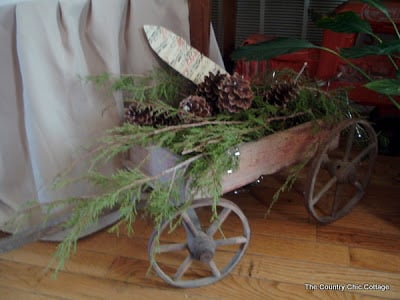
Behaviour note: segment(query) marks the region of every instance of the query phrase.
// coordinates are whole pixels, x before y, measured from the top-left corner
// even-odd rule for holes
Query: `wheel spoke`
[[[215,240],[215,243],[217,247],[222,246],[232,245],[239,244],[243,244],[247,242],[248,240],[246,237],[242,236],[237,236],[239,237],[235,237],[224,239]]]
[[[218,216],[216,220],[211,224],[207,231],[207,235],[209,236],[213,236],[218,229],[226,219],[229,215],[231,213],[231,209],[227,208],[224,208]]]
[[[197,234],[198,229],[196,227],[190,217],[187,213],[188,212],[184,212],[182,213],[182,217],[184,221],[184,222],[187,226],[191,232],[193,236],[196,236]]]
[[[336,177],[332,177],[324,186],[318,193],[318,194],[311,199],[311,205],[314,206],[328,190],[336,183],[337,179]]]
[[[157,248],[157,253],[163,253],[172,252],[181,251],[186,249],[187,245],[186,243],[176,243],[174,244],[170,244],[160,245],[158,249]]]
[[[348,161],[351,149],[353,144],[355,131],[356,127],[356,125],[352,125],[349,133],[347,137],[346,146],[345,152],[343,160],[346,161]]]
[[[193,261],[190,255],[188,255],[181,265],[179,267],[176,273],[174,274],[173,279],[176,281],[181,279],[182,277],[190,267]]]
[[[354,182],[353,183],[354,187],[355,186],[358,191],[363,192],[364,190],[364,188],[361,182],[357,180]]]
[[[331,162],[331,160],[328,154],[329,153],[325,153],[322,155],[321,164],[321,168],[325,169]]]
[[[364,150],[360,152],[360,154],[355,157],[351,162],[352,165],[357,165],[362,159],[364,157],[372,150],[377,146],[374,144],[370,144],[369,146],[364,149]]]
[[[217,266],[216,265],[214,260],[211,260],[208,264],[208,265],[210,268],[214,276],[218,278],[222,275],[221,274]]]
[[[340,186],[336,185],[335,193],[334,198],[332,205],[331,212],[331,216],[335,217],[338,210],[340,200],[339,194],[338,196],[339,192]]]

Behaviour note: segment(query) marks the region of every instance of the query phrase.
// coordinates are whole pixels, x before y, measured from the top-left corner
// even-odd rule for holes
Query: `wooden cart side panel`
[[[223,191],[228,192],[255,181],[262,175],[270,175],[275,173],[306,158],[314,155],[318,148],[319,144],[324,143],[331,129],[326,126],[315,129],[316,124],[310,123],[306,123],[301,125],[273,134],[254,142],[246,143],[239,147],[240,151],[240,157],[239,168],[234,172],[223,177]]]
[[[239,146],[240,155],[239,166],[235,172],[225,175],[222,179],[222,189],[224,193],[237,189],[255,181],[262,175],[271,175],[287,167],[315,154],[320,144],[326,142],[327,137],[330,132],[331,127],[325,125],[310,122],[282,131],[272,134],[253,142],[245,143]],[[160,174],[166,169],[174,167],[179,161],[179,157],[165,149],[157,147],[148,147],[146,148],[137,146],[130,149],[130,159],[134,167],[138,165],[144,173],[149,176],[154,176]],[[170,175],[166,175],[159,179],[164,182],[171,179]],[[196,198],[200,198],[205,197],[205,195],[197,195]]]
[[[161,173],[170,168],[173,168],[179,161],[179,157],[174,154],[168,150],[160,147],[155,146],[147,147],[135,146],[130,149],[129,158],[132,163],[133,167],[139,167],[141,171],[149,177],[156,176]],[[157,179],[162,182],[168,182],[171,178],[172,174],[169,174]]]

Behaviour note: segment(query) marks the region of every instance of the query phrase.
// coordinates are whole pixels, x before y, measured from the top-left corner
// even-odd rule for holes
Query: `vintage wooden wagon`
[[[303,191],[307,210],[316,221],[323,224],[332,222],[346,215],[361,199],[365,193],[377,155],[377,138],[375,132],[368,122],[358,119],[347,119],[335,125],[322,122],[309,122],[281,131],[269,135],[256,141],[240,144],[233,154],[239,156],[239,166],[235,171],[227,170],[227,174],[222,178],[222,189],[224,194],[257,181],[260,176],[275,174],[298,163],[308,162],[308,172]],[[148,253],[151,266],[164,281],[173,286],[185,288],[198,287],[216,282],[227,276],[240,261],[249,245],[251,232],[247,218],[238,205],[222,197],[216,204],[208,195],[190,195],[189,183],[185,182],[182,186],[179,199],[168,199],[181,208],[175,216],[162,223],[158,230],[154,230],[148,242]],[[168,171],[176,167],[179,157],[165,149],[157,147],[134,147],[130,152],[130,159],[126,163],[127,168],[140,166],[141,170],[150,177],[160,175],[159,180],[169,180],[173,173]],[[63,223],[69,215],[51,218],[47,223],[16,234],[0,241],[0,252],[8,251],[25,244],[53,234],[63,233]],[[118,220],[118,211],[105,213],[101,218],[109,224]],[[84,236],[101,228],[96,227],[87,229]],[[146,205],[146,198],[141,202]]]
[[[308,122],[267,136],[256,141],[238,145],[236,153],[239,157],[239,166],[237,170],[227,170],[227,174],[222,178],[222,190],[224,194],[256,181],[260,176],[275,174],[288,167],[306,161],[310,161],[308,179],[304,187],[305,205],[311,216],[320,223],[329,223],[342,217],[350,211],[363,196],[371,174],[377,153],[377,136],[367,121],[351,118],[334,125],[323,122]],[[189,184],[183,184],[181,196],[177,204],[188,203],[174,218],[167,220],[151,236],[148,247],[148,252],[152,267],[161,278],[171,285],[179,287],[197,287],[213,283],[225,277],[238,263],[249,245],[250,237],[250,227],[244,214],[238,206],[226,199],[221,199],[216,203],[206,195],[190,195]],[[209,72],[214,73],[225,71],[199,53],[179,37],[161,27],[145,25],[144,30],[153,49],[164,61],[194,83],[199,84]],[[132,163],[141,166],[143,172],[151,176],[164,173],[175,166],[179,158],[161,148],[135,148],[131,155]],[[195,199],[187,203],[186,199]]]
[[[377,136],[367,121],[351,118],[334,125],[323,122],[308,122],[267,136],[256,141],[240,144],[234,152],[239,158],[239,167],[235,170],[227,170],[227,174],[222,178],[222,195],[256,181],[260,176],[275,174],[286,168],[309,160],[309,173],[304,189],[305,205],[311,216],[320,223],[329,223],[342,217],[350,211],[364,195],[373,168],[377,153]],[[186,204],[175,216],[161,224],[160,228],[153,231],[148,244],[148,253],[151,265],[157,274],[170,285],[183,288],[198,287],[216,282],[229,274],[243,256],[250,242],[250,227],[245,215],[235,203],[223,198],[216,202],[207,195],[189,195],[190,191],[188,181],[182,185],[179,199],[170,199],[178,205]],[[140,165],[141,170],[150,177],[161,175],[159,180],[168,180],[168,176],[174,176],[173,172],[166,172],[177,165],[179,158],[165,149],[154,147],[143,148],[135,147],[131,152],[127,167]],[[200,61],[195,65],[193,57],[194,50],[187,47],[179,56],[171,55],[173,47],[185,45],[181,38],[169,39],[166,31],[149,25],[147,35],[159,48],[157,53],[161,55],[166,48],[167,63],[180,63],[184,71],[196,71],[190,68],[190,64],[203,67],[199,72],[193,75],[195,80],[200,79],[215,67],[205,67],[204,58],[199,56]],[[34,228],[15,237],[0,241],[0,251],[6,251],[18,246],[19,240],[23,244],[57,232],[68,216],[64,216],[47,223],[45,227]],[[113,212],[112,221],[118,220],[118,212]],[[9,247],[8,242],[14,240],[18,241]],[[164,46],[169,43],[170,48]]]
[[[349,119],[335,125],[310,122],[267,136],[257,141],[240,145],[235,153],[240,156],[239,168],[235,171],[228,170],[222,181],[223,193],[229,192],[256,181],[260,176],[274,174],[301,161],[310,160],[308,177],[304,189],[305,205],[310,214],[317,222],[328,223],[343,217],[357,204],[364,194],[373,168],[377,153],[377,137],[369,123],[363,120]],[[170,285],[186,288],[197,287],[213,283],[225,277],[239,262],[249,245],[251,231],[245,215],[237,205],[222,197],[215,207],[212,200],[205,195],[196,195],[190,205],[170,220],[163,223],[160,229],[153,232],[148,243],[148,252],[152,267],[158,275]],[[151,176],[162,173],[175,166],[179,158],[162,148],[136,148],[132,151],[130,163],[141,164],[142,171]],[[180,204],[185,202],[185,194],[189,191],[186,184],[181,194]]]

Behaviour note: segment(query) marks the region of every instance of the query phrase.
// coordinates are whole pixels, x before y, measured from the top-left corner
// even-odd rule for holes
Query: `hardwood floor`
[[[123,233],[118,237],[104,230],[80,241],[77,252],[68,263],[65,270],[59,273],[57,279],[52,278],[52,270],[46,270],[55,248],[55,243],[37,242],[0,256],[0,299],[190,299],[400,299],[400,182],[394,178],[400,174],[400,157],[389,157],[379,156],[372,179],[365,197],[347,216],[329,225],[318,225],[310,219],[303,203],[303,197],[297,192],[286,192],[276,204],[268,218],[264,218],[271,197],[277,186],[276,180],[268,177],[259,185],[238,194],[230,194],[226,197],[238,204],[248,219],[252,233],[251,241],[247,251],[237,267],[223,280],[208,286],[192,289],[181,289],[168,286],[153,272],[149,272],[149,260],[147,254],[147,243],[153,228],[144,220],[138,220],[135,225],[136,231],[132,238]],[[329,286],[345,285],[345,291],[322,289]],[[385,291],[378,287],[389,287]]]

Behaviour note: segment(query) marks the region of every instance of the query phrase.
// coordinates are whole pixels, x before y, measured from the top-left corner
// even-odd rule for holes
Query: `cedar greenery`
[[[77,161],[57,179],[56,187],[60,188],[71,181],[67,174],[71,169],[82,163],[90,163],[87,172],[75,180],[83,180],[91,183],[99,193],[69,199],[68,204],[75,204],[72,213],[64,226],[70,230],[65,239],[59,243],[54,258],[57,262],[56,270],[62,269],[69,256],[76,251],[78,237],[90,226],[96,223],[103,213],[118,209],[122,221],[112,227],[111,231],[118,233],[120,224],[125,224],[129,233],[133,232],[133,223],[139,214],[148,217],[153,221],[155,230],[159,228],[164,221],[169,220],[179,211],[186,209],[196,194],[207,195],[212,198],[215,209],[222,193],[221,178],[229,170],[234,170],[238,165],[238,157],[233,154],[238,145],[305,122],[323,119],[327,122],[337,122],[346,117],[349,107],[342,92],[327,93],[320,90],[314,83],[303,77],[299,78],[299,92],[294,100],[285,107],[280,108],[265,102],[263,96],[273,83],[297,75],[286,70],[273,75],[267,74],[252,83],[254,98],[252,108],[234,114],[222,113],[216,116],[197,120],[193,123],[157,127],[136,125],[125,123],[107,131],[102,138],[95,143],[81,160]],[[150,103],[161,112],[171,115],[178,115],[176,103],[194,92],[196,87],[175,72],[157,69],[144,76],[128,75],[114,77],[109,74],[88,77],[88,81],[115,91],[123,91],[126,102]],[[176,165],[152,177],[143,173],[138,166],[133,165],[127,161],[125,168],[117,170],[112,175],[105,175],[100,170],[110,160],[126,160],[126,152],[134,146],[148,147],[148,146],[165,148],[180,157]],[[284,189],[289,188],[302,165],[296,167],[279,193]],[[182,200],[182,188],[190,181],[189,192]],[[158,179],[168,176],[168,181]]]

